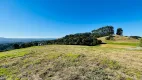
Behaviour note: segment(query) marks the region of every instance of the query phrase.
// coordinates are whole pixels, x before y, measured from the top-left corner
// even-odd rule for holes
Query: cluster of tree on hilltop
[[[98,44],[101,44],[101,42],[102,41],[98,40],[97,39],[92,37],[91,33],[80,33],[76,34],[66,35],[65,37],[55,40],[47,41],[48,44],[59,44],[72,45],[81,45],[94,46]]]
[[[112,26],[106,26],[101,28],[100,28],[96,30],[93,30],[92,32],[92,36],[98,38],[98,37],[102,37],[112,35],[114,34],[114,27]]]
[[[97,39],[97,38],[105,36],[113,35],[114,34],[114,30],[113,26],[107,26],[100,28],[96,30],[91,31],[93,32],[85,33],[81,33],[68,35],[62,38],[56,40],[48,41],[50,44],[58,44],[73,45],[83,45],[94,46],[102,43],[102,41],[98,40]]]

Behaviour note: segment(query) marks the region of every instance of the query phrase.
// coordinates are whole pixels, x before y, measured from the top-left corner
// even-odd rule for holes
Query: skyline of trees
[[[98,29],[93,30],[92,32],[92,36],[95,38],[104,37],[105,36],[109,36],[114,34],[114,27],[112,26],[105,26],[103,27],[102,27]]]
[[[64,37],[56,40],[48,41],[47,42],[47,43],[52,44],[58,44],[71,45],[81,45],[94,46],[101,43],[101,41],[96,39],[97,38],[93,38],[91,35],[91,33],[76,33],[78,34],[73,34],[67,35]]]

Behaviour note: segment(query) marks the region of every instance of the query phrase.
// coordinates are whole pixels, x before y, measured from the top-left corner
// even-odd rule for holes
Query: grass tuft
[[[121,64],[120,66],[119,62],[105,58],[100,61],[102,66],[107,67],[114,70],[117,70],[121,68]]]

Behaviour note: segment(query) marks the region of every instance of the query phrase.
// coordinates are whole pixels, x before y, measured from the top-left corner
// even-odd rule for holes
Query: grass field
[[[123,36],[114,35],[113,39],[115,40],[108,40],[104,39],[107,37],[102,37],[97,39],[104,41],[103,42],[108,44],[105,45],[101,45],[102,47],[106,47],[119,48],[134,48],[139,46],[139,40],[137,39],[135,39]]]
[[[102,46],[83,46],[63,45],[51,45],[36,47],[27,48],[23,49],[9,51],[0,53],[0,79],[13,80],[142,80],[142,51],[140,50],[129,50],[124,48],[112,47],[107,47],[113,44],[107,44],[107,46],[103,47],[105,44]],[[117,46],[119,45],[114,45]]]

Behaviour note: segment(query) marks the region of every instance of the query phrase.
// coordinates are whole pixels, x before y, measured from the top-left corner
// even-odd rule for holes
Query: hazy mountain
[[[56,38],[6,38],[0,37],[0,44],[7,43],[20,42],[26,42],[37,41],[48,40],[52,40]]]

